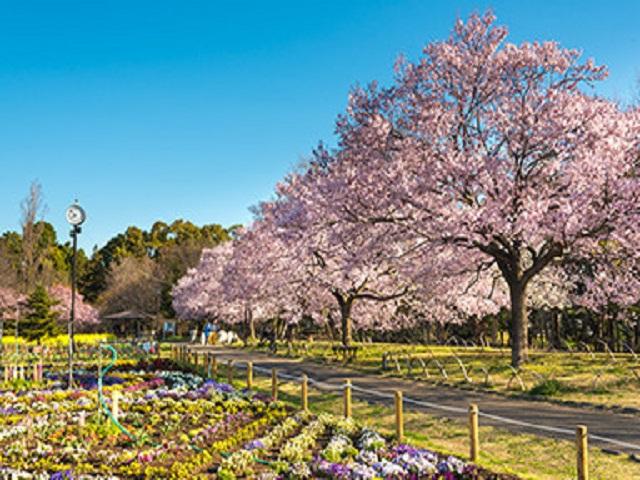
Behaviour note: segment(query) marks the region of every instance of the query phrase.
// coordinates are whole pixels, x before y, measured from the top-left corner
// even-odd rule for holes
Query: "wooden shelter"
[[[155,316],[151,314],[143,312],[139,312],[134,310],[128,310],[102,316],[101,320],[104,326],[106,326],[108,331],[119,337],[132,337],[136,338],[153,336],[158,331],[157,326],[157,321]]]

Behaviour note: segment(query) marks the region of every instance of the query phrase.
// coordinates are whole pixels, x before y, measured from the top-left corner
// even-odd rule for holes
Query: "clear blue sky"
[[[47,217],[66,238],[65,207],[77,196],[90,215],[80,242],[88,249],[132,224],[147,228],[157,219],[169,221],[179,217],[202,223],[242,224],[251,218],[247,207],[271,195],[273,185],[322,139],[332,144],[334,118],[344,107],[349,89],[354,83],[390,79],[392,63],[400,52],[414,59],[426,41],[446,38],[456,17],[492,7],[500,22],[509,26],[511,41],[554,39],[569,47],[582,48],[585,54],[610,67],[610,79],[600,88],[601,94],[627,101],[634,95],[640,68],[640,1],[390,1],[309,1],[275,2],[126,0],[40,1],[0,1],[0,232],[18,228],[19,204],[33,179],[42,183],[48,208]]]

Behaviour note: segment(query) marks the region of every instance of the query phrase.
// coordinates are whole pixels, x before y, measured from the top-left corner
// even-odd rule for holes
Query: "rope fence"
[[[481,419],[491,420],[495,422],[524,427],[529,429],[553,433],[573,438],[576,446],[575,462],[578,480],[587,480],[589,476],[589,467],[588,442],[589,438],[604,443],[640,452],[640,445],[603,436],[588,434],[587,426],[577,425],[575,430],[559,427],[531,423],[480,411],[476,404],[470,404],[468,409],[406,397],[401,390],[386,392],[358,387],[347,378],[342,385],[317,380],[305,374],[293,375],[282,372],[274,368],[266,368],[256,365],[252,362],[234,362],[229,359],[226,363],[227,382],[232,384],[235,379],[235,366],[244,369],[246,373],[246,387],[252,390],[254,383],[254,373],[260,373],[271,378],[271,392],[273,400],[277,400],[282,380],[300,387],[301,405],[306,411],[309,407],[308,391],[309,385],[319,390],[337,393],[341,392],[343,397],[343,415],[350,418],[353,414],[353,405],[352,398],[353,392],[357,392],[359,399],[369,402],[375,397],[386,400],[393,403],[395,415],[395,437],[400,442],[404,437],[404,406],[409,405],[463,415],[468,415],[469,441],[469,459],[473,462],[477,462],[481,448],[479,425]],[[198,367],[198,357],[202,354],[204,370],[208,377],[217,379],[219,360],[214,353],[198,353],[183,346],[174,346],[172,350],[172,358]]]

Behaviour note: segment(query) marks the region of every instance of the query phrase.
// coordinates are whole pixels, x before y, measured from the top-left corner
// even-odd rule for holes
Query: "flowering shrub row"
[[[63,390],[51,371],[46,389],[20,391],[0,390],[0,478],[37,479],[56,479],[169,478],[176,479],[209,478],[228,480],[239,478],[255,478],[264,480],[320,478],[353,479],[435,479],[453,480],[484,478],[476,468],[457,459],[404,445],[395,445],[375,432],[363,428],[352,420],[325,414],[316,416],[306,412],[294,413],[280,402],[273,402],[253,392],[239,391],[230,386],[177,370],[164,362],[155,366],[145,365],[116,370],[105,389],[106,402],[112,407],[110,399],[113,390],[120,390],[119,421],[127,431],[120,430],[100,409],[94,382],[85,380],[77,390]],[[83,375],[87,380],[92,373],[86,371]]]

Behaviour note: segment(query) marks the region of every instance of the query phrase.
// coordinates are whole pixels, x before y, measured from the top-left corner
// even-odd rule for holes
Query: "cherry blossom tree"
[[[495,26],[493,14],[471,16],[466,23],[458,21],[449,40],[428,44],[418,62],[399,61],[395,86],[384,90],[375,85],[354,91],[347,114],[337,123],[343,159],[355,173],[349,190],[351,213],[364,221],[384,221],[406,226],[404,235],[414,235],[418,243],[437,245],[449,251],[454,264],[457,257],[467,257],[468,265],[481,271],[497,266],[508,288],[511,311],[512,364],[518,368],[527,358],[527,291],[533,280],[551,263],[593,249],[606,238],[620,245],[632,245],[638,226],[639,181],[637,176],[639,127],[638,111],[622,111],[618,105],[587,93],[588,86],[605,78],[606,70],[589,60],[581,62],[579,52],[562,48],[554,42],[513,44],[506,42],[507,28]]]
[[[216,318],[225,314],[229,308],[224,297],[223,285],[224,275],[224,270],[233,253],[233,242],[225,242],[215,247],[204,249],[199,263],[195,268],[189,269],[186,275],[181,278],[173,289],[173,307],[179,319],[195,319],[200,320],[208,318]]]
[[[71,298],[72,300],[71,288],[66,285],[58,284],[49,288],[48,292],[50,296],[56,303],[51,310],[58,312],[60,321],[67,321],[71,311]],[[85,326],[96,325],[99,321],[99,314],[98,310],[88,303],[84,301],[83,297],[80,293],[76,292],[75,303],[75,320],[81,327]]]
[[[314,159],[302,173],[293,173],[277,186],[277,199],[273,204],[273,222],[280,238],[313,284],[333,296],[340,316],[343,347],[349,347],[352,341],[354,313],[358,313],[356,318],[361,326],[383,324],[393,318],[394,309],[388,307],[395,301],[409,293],[411,286],[402,276],[398,264],[402,257],[406,242],[394,237],[390,229],[397,228],[392,224],[355,222],[343,212],[346,205],[341,195],[348,190],[339,159],[332,159],[326,151],[317,151]]]
[[[2,346],[2,339],[4,332],[4,324],[5,320],[12,318],[16,321],[16,310],[19,304],[25,302],[25,297],[12,288],[0,287],[0,350]]]
[[[185,277],[174,291],[175,310],[190,315],[222,309],[237,321],[287,315],[340,313],[343,345],[350,345],[354,320],[365,328],[399,329],[408,320],[406,312],[422,312],[419,318],[447,322],[458,321],[465,316],[494,313],[507,303],[511,311],[512,366],[519,367],[527,358],[528,332],[527,306],[556,293],[556,305],[567,301],[571,292],[557,283],[565,280],[554,276],[571,259],[588,257],[594,266],[590,273],[580,272],[566,283],[582,282],[588,292],[581,299],[593,306],[613,301],[629,304],[637,299],[640,180],[636,172],[640,161],[640,112],[597,97],[588,90],[606,77],[606,69],[553,42],[509,44],[505,27],[497,26],[491,13],[457,22],[449,39],[427,45],[418,61],[398,60],[394,85],[383,89],[376,84],[352,90],[347,111],[337,121],[338,146],[332,153],[320,147],[310,162],[277,185],[274,200],[260,204],[255,220],[237,240],[232,254],[202,263]],[[611,273],[620,279],[633,278],[622,289]],[[593,255],[606,245],[609,255]]]

